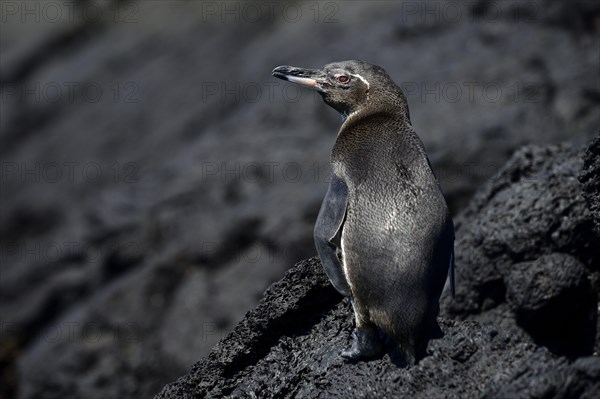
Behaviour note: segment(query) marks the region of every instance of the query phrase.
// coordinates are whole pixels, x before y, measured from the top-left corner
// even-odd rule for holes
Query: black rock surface
[[[390,350],[382,359],[353,363],[340,358],[339,351],[349,345],[353,324],[351,306],[330,286],[317,258],[301,262],[268,289],[257,308],[247,314],[240,324],[185,376],[166,386],[156,398],[235,397],[291,397],[300,398],[333,397],[441,397],[592,398],[600,394],[600,357],[592,355],[597,329],[598,289],[593,283],[600,257],[593,249],[599,244],[593,232],[592,216],[585,204],[578,179],[586,151],[564,146],[527,147],[515,154],[495,179],[483,186],[457,223],[457,298],[452,302],[446,292],[441,323],[445,337],[430,341],[427,357],[411,369]],[[457,317],[464,320],[451,320],[445,317]]]
[[[378,360],[354,363],[346,361],[339,356],[340,349],[349,346],[353,320],[350,305],[331,288],[318,260],[312,259],[300,263],[290,270],[283,279],[270,287],[256,309],[248,313],[241,323],[215,347],[209,356],[196,364],[188,375],[165,387],[156,399],[177,399],[206,397],[259,398],[284,397],[307,398],[330,397],[343,398],[404,397],[426,398],[439,397],[457,398],[474,397],[537,397],[541,394],[558,393],[560,398],[579,397],[592,397],[599,392],[600,358],[593,356],[579,358],[574,364],[554,355],[544,348],[529,343],[494,326],[485,326],[475,322],[440,320],[445,337],[430,342],[427,356],[417,366],[410,368],[388,354]]]
[[[457,294],[454,300],[443,297],[442,314],[454,318],[494,323],[518,334],[522,332],[515,321],[539,343],[546,343],[556,354],[571,355],[592,354],[597,327],[598,277],[600,262],[597,249],[600,242],[594,231],[593,217],[582,194],[582,188],[578,178],[584,163],[585,150],[562,145],[543,147],[526,147],[518,151],[507,163],[496,177],[482,187],[456,222],[458,230],[456,243],[457,281]],[[573,322],[573,326],[564,326],[565,322]],[[569,331],[575,325],[579,327]]]
[[[270,76],[272,68],[282,64],[318,67],[336,60],[359,58],[383,66],[407,93],[413,125],[424,143],[454,214],[465,207],[479,185],[494,176],[515,150],[526,144],[586,143],[598,132],[600,100],[598,42],[598,1],[383,1],[289,2],[268,13],[269,2],[230,2],[235,7],[264,7],[258,20],[224,13],[227,2],[89,0],[72,2],[4,1],[0,29],[0,151],[2,174],[0,197],[0,398],[43,398],[130,399],[151,396],[206,354],[254,307],[269,284],[279,280],[293,263],[315,255],[311,230],[327,186],[329,154],[341,119],[318,98]],[[513,320],[495,267],[481,263],[471,271],[491,271],[480,305],[462,290],[453,319],[505,314],[504,324]],[[589,262],[573,251],[582,246],[575,242],[561,242],[561,249],[589,269]],[[49,14],[21,14],[25,8],[40,10],[45,2]],[[53,7],[61,7],[62,18],[51,20]],[[492,313],[480,312],[498,304]]]
[[[590,145],[585,155],[583,170],[580,176],[580,180],[583,187],[583,194],[588,203],[589,207],[594,219],[595,227],[597,233],[600,237],[600,151],[600,136],[598,136]]]
[[[506,288],[506,299],[518,325],[524,329],[538,344],[546,346],[553,352],[565,355],[574,356],[590,354],[593,350],[596,336],[598,297],[592,288],[588,274],[584,266],[574,258],[566,254],[554,253],[549,255],[543,255],[533,261],[514,264],[505,282]]]

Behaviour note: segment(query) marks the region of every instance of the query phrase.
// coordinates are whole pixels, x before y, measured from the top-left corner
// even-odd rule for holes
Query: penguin
[[[315,247],[332,286],[352,303],[355,320],[351,346],[340,354],[345,358],[354,360],[381,357],[386,338],[392,338],[408,364],[413,365],[425,356],[428,340],[443,336],[437,321],[440,297],[447,279],[454,297],[454,225],[441,189],[433,172],[422,142],[413,129],[410,119],[407,98],[382,67],[362,61],[353,60],[327,64],[323,69],[306,69],[288,66],[278,66],[271,72],[274,76],[318,91],[326,103],[342,115],[342,123],[331,153],[332,176],[314,227]],[[341,263],[338,257],[336,239],[339,234],[341,247]]]

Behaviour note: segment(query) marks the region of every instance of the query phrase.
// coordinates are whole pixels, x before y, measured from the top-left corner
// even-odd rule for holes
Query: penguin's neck
[[[347,125],[361,110],[362,109],[358,109],[351,112],[346,111],[342,111],[341,113],[342,123],[341,129],[343,129],[345,125]]]
[[[351,124],[353,120],[373,113],[377,113],[381,112],[381,109],[377,109],[370,106],[365,106],[358,108],[351,111],[345,110],[340,112],[342,120],[341,130]]]

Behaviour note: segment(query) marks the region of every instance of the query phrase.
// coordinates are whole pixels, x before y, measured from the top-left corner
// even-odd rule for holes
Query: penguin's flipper
[[[326,195],[322,203],[314,229],[314,237],[316,248],[326,273],[335,289],[343,295],[347,297],[351,297],[351,291],[336,253],[337,246],[332,241],[341,228],[345,218],[348,199],[348,188],[345,182],[338,176],[332,175],[331,181]]]

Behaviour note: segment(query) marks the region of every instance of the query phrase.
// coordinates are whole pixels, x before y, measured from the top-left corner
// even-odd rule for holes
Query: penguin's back
[[[349,190],[347,213],[342,232],[342,246],[344,270],[356,301],[367,311],[372,322],[402,341],[431,326],[438,312],[439,297],[445,282],[453,246],[453,226],[445,201],[428,161],[421,141],[407,123],[384,113],[365,118],[343,127],[332,153],[333,168],[344,178]]]

